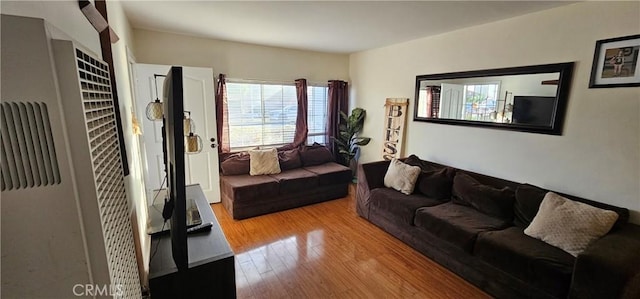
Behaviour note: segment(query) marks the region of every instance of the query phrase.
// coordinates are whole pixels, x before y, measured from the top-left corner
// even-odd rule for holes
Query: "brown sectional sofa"
[[[230,160],[223,161],[220,179],[221,200],[223,205],[234,219],[243,219],[343,197],[348,194],[348,187],[352,180],[352,173],[350,169],[334,162],[329,151],[323,147],[317,145],[280,152],[279,156],[282,172],[278,174],[252,176],[243,172],[248,170],[248,158],[241,155],[236,156],[236,161]],[[235,157],[224,157],[229,160]]]
[[[629,210],[564,194],[568,198],[618,213],[619,218],[610,232],[590,245],[584,252],[575,257],[561,249],[524,234],[524,230],[536,215],[539,205],[547,191],[532,185],[517,183],[422,160],[412,155],[405,162],[422,168],[414,193],[406,195],[384,186],[383,180],[390,161],[373,162],[359,165],[356,207],[358,215],[366,219],[495,297],[504,298],[640,298],[640,226],[628,223]],[[453,181],[470,177],[479,183],[470,190],[464,190],[458,182],[455,187]],[[459,197],[477,197],[475,203],[471,205],[460,202]],[[483,204],[484,197],[493,197],[498,204]]]

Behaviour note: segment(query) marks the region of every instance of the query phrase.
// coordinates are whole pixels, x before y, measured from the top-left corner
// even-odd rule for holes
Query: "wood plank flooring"
[[[238,221],[231,218],[221,204],[213,204],[212,208],[236,256],[236,282],[238,298],[490,298],[487,294],[360,217],[356,215],[353,187],[349,196],[344,198],[304,207]]]

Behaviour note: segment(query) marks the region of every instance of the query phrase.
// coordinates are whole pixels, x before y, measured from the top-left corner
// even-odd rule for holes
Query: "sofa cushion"
[[[318,165],[330,162],[334,162],[334,158],[329,149],[325,146],[315,143],[311,146],[304,146],[300,151],[300,155],[302,162],[303,166],[311,166]]]
[[[481,212],[490,216],[497,217],[510,222],[513,218],[513,207],[515,199],[515,192],[509,187],[498,188],[480,183],[475,179],[469,175],[461,172],[457,172],[454,178],[452,193],[452,199],[454,203],[470,206]]]
[[[454,168],[437,164],[432,162],[422,160],[417,156],[412,154],[403,162],[409,165],[421,167],[421,172],[417,180],[414,192],[418,192],[432,198],[444,200],[447,200],[451,198],[451,191],[456,170]]]
[[[439,201],[417,194],[413,194],[407,195],[393,189],[387,188],[377,188],[371,191],[370,204],[370,209],[374,212],[385,216],[390,219],[397,219],[406,224],[413,226],[416,210],[422,207],[434,206],[443,203]]]
[[[244,202],[250,202],[255,199],[268,197],[277,196],[279,192],[279,184],[277,180],[269,176],[234,175],[236,176],[221,176],[221,181],[222,191],[227,195],[234,200],[234,205]]]
[[[514,225],[524,229],[529,225],[537,213],[540,205],[547,191],[532,185],[526,184],[522,184],[516,190],[515,195],[516,199],[514,205]]]
[[[282,172],[279,165],[277,150],[274,148],[270,149],[264,150],[249,150],[250,162],[250,175],[259,175],[274,174]]]
[[[489,264],[513,276],[545,290],[555,297],[560,298],[566,298],[572,275],[575,258],[562,250],[538,240],[525,235],[522,228],[516,227],[510,227],[504,230],[483,232],[479,234],[473,253],[477,257]]]
[[[421,171],[419,167],[406,164],[400,161],[395,158],[394,157],[391,161],[384,177],[384,183],[385,187],[389,187],[408,195],[412,193],[415,187],[415,183]]]
[[[462,249],[467,252],[471,253],[478,234],[482,232],[506,228],[509,224],[507,221],[484,214],[471,207],[455,204],[450,202],[430,207],[419,208],[416,212],[414,221],[416,226],[424,229],[444,240]]]
[[[540,205],[546,194],[549,191],[529,184],[522,184],[516,188],[516,201],[514,205],[514,224],[520,227],[525,228],[529,225],[537,213]],[[629,214],[628,209],[618,207],[603,203],[565,194],[557,193],[564,197],[599,208],[614,211],[619,215],[615,225],[619,227],[628,222]]]
[[[451,193],[455,171],[453,168],[446,167],[438,170],[422,171],[419,176],[416,183],[416,190],[420,193],[432,198],[442,200],[447,200],[451,198]]]
[[[417,156],[413,154],[412,154],[404,160],[404,163],[414,166],[416,166],[420,167],[422,171],[438,170],[449,166],[446,166],[427,161],[421,159]]]
[[[531,223],[523,232],[530,236],[562,249],[574,256],[576,256],[585,250],[592,242],[605,235],[612,228],[618,217],[618,214],[612,211],[597,208],[587,204],[568,199],[549,191],[545,196],[540,206],[539,211]]]
[[[286,170],[298,168],[302,167],[302,161],[300,157],[299,150],[297,149],[290,149],[292,150],[278,151],[278,158],[281,170],[283,171]]]
[[[226,157],[221,163],[221,171],[223,175],[234,175],[249,174],[250,168],[250,158],[249,154],[245,152],[235,153]]]
[[[318,185],[323,186],[339,184],[348,183],[352,181],[352,173],[349,168],[334,162],[331,162],[313,166],[305,166],[304,169],[316,174],[318,177]]]
[[[318,177],[316,174],[302,168],[297,168],[284,171],[278,174],[273,174],[269,176],[277,180],[280,184],[279,191],[280,194],[286,194],[294,192],[298,192],[307,189],[314,188],[318,186]]]

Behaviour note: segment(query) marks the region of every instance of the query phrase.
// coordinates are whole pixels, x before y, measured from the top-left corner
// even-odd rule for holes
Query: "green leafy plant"
[[[342,120],[339,126],[339,136],[333,139],[337,147],[339,153],[342,158],[342,161],[345,166],[350,166],[351,162],[357,155],[360,147],[368,144],[371,140],[371,138],[357,136],[362,131],[366,114],[365,110],[361,108],[354,108],[348,117],[344,112],[340,112]]]

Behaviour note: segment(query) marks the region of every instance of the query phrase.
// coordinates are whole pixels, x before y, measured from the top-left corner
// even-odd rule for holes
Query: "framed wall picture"
[[[640,65],[639,61],[640,51],[640,35],[633,35],[596,41],[594,57],[589,85],[589,88],[631,87],[634,86],[640,86]]]

